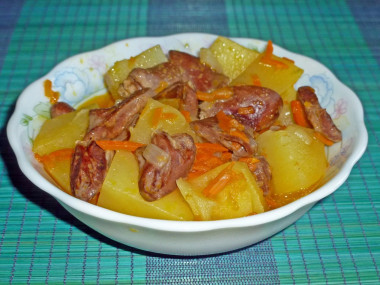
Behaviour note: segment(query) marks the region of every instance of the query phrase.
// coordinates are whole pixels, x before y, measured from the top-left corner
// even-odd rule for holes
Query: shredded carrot
[[[231,126],[231,118],[222,111],[219,111],[216,116],[216,117],[218,121],[219,127],[224,131],[228,132],[230,130]]]
[[[196,94],[198,99],[202,101],[213,101],[221,99],[227,99],[233,96],[233,89],[230,87],[225,87],[217,89],[210,93],[198,91],[197,92]]]
[[[271,40],[268,40],[267,44],[266,49],[263,54],[265,55],[263,56],[270,58],[273,54],[273,44]]]
[[[177,118],[177,115],[173,113],[169,113],[171,112],[167,113],[162,113],[161,118],[162,120],[166,120],[173,121]]]
[[[154,128],[158,126],[158,125],[161,120],[165,120],[174,121],[177,117],[177,115],[173,113],[164,113],[162,107],[157,107],[159,108],[155,108],[153,112],[152,121],[151,123]]]
[[[278,60],[274,59],[273,58],[273,45],[271,40],[269,40],[267,44],[266,50],[263,53],[263,55],[261,59],[260,60],[262,63],[267,64],[274,67],[278,69],[287,69],[289,66],[286,64]]]
[[[203,171],[205,172],[218,166],[224,163],[223,162],[220,158],[213,156],[211,156],[207,159],[202,159],[195,161],[194,165],[193,163],[192,171]]]
[[[144,146],[144,144],[139,143],[131,141],[120,141],[102,140],[98,140],[100,141],[96,141],[96,144],[100,146],[103,150],[125,150],[133,152],[134,151],[140,147]]]
[[[190,112],[189,112],[185,110],[181,109],[180,111],[183,116],[184,116],[186,121],[189,122],[191,121]]]
[[[327,146],[330,146],[334,144],[334,141],[333,141],[329,139],[321,133],[319,132],[315,132],[315,137],[319,140],[324,144]]]
[[[231,160],[232,155],[227,148],[219,144],[213,143],[196,143],[196,156],[191,170],[187,177],[190,179],[197,177],[218,166]]]
[[[276,68],[277,69],[287,69],[288,67],[288,65],[282,62],[271,58],[263,57],[262,57],[260,61],[265,64],[267,64]]]
[[[161,121],[161,117],[163,112],[163,108],[161,107],[154,109],[152,119],[152,127],[157,127],[157,124],[158,126],[160,119]]]
[[[252,172],[256,170],[257,166],[257,164],[260,160],[254,157],[241,157],[243,158],[239,158],[239,161],[246,163],[248,167]]]
[[[242,107],[238,108],[238,109],[237,113],[241,115],[245,115],[254,114],[255,112],[255,110],[253,106],[245,106],[247,107]]]
[[[70,160],[71,158],[73,153],[73,149],[69,148],[64,148],[66,149],[61,149],[50,153],[46,155],[42,156],[36,154],[35,156],[37,160],[43,163],[54,163],[52,162],[57,161]]]
[[[230,160],[231,160],[232,156],[232,153],[230,152],[223,152],[220,157],[220,158],[223,162],[224,163]]]
[[[249,143],[249,139],[244,132],[237,130],[232,130],[228,133],[231,135],[242,139],[244,142]]]
[[[215,196],[217,194],[223,190],[226,185],[230,182],[233,177],[234,172],[232,170],[234,163],[230,162],[232,163],[229,165],[224,169],[212,180],[210,182],[203,190],[202,192],[204,196],[209,197]]]
[[[254,74],[251,76],[252,80],[252,84],[256,86],[262,86],[259,76],[256,74]]]
[[[229,150],[223,146],[219,144],[213,143],[196,143],[195,145],[197,149],[197,151],[202,150],[209,150],[213,152],[226,152]]]
[[[293,116],[295,123],[301,126],[310,128],[311,126],[306,116],[306,114],[304,108],[299,100],[295,100],[291,101],[291,108]]]
[[[230,116],[225,114],[223,111],[219,111],[216,115],[217,121],[218,119],[219,126],[222,130],[226,132],[230,132],[231,128],[236,129],[240,131],[243,131],[244,129],[244,125],[240,124],[237,120]]]

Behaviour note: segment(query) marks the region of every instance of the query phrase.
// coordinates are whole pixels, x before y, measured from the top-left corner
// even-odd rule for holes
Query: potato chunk
[[[201,61],[209,65],[217,71],[222,73],[227,76],[232,80],[245,70],[256,58],[260,53],[242,46],[235,42],[227,38],[223,37],[218,37],[214,42],[209,48],[212,54],[212,55],[206,50],[202,50],[200,57]],[[216,58],[219,64],[216,63],[214,57]]]
[[[149,143],[153,133],[159,129],[166,132],[171,135],[179,133],[187,133],[194,137],[195,136],[188,123],[185,118],[180,111],[173,107],[159,102],[153,99],[149,99],[148,103],[144,108],[135,127],[131,129],[131,135],[130,140],[136,142],[147,144]]]
[[[295,125],[289,125],[286,129],[277,131],[267,131],[260,135],[257,140],[260,152],[265,156],[272,169],[273,189],[275,195],[286,195],[315,186],[325,174],[328,164],[326,157],[324,146],[314,135],[314,130]]]
[[[227,167],[230,163],[223,164],[200,176],[190,180],[181,179],[177,180],[177,185],[181,192],[184,198],[188,203],[193,211],[196,220],[216,220],[241,217],[257,213],[263,213],[267,206],[261,190],[258,186],[255,179],[245,163],[239,162],[235,162],[232,168],[234,175],[232,179],[219,193],[212,197],[206,197],[202,192],[205,187]]]
[[[53,179],[63,191],[71,195],[72,194],[70,186],[70,169],[71,157],[74,149],[61,149],[41,157],[41,161],[43,164],[46,171]]]
[[[89,121],[89,109],[83,109],[78,111],[67,113],[46,121],[42,126],[40,131],[34,141],[32,150],[35,153],[42,156],[57,150],[68,148],[74,148],[77,140],[81,140],[84,136],[87,130]]]
[[[287,68],[279,68],[274,65],[270,65],[262,61],[264,54],[261,54],[246,68],[244,72],[239,75],[231,84],[234,85],[252,85],[255,83],[252,81],[258,79],[261,84],[261,86],[269,88],[275,91],[281,95],[290,88],[296,83],[303,73],[303,70],[297,66],[289,60],[272,55],[272,59],[280,62],[287,66]]]
[[[160,46],[156,44],[156,46],[144,51],[138,55],[129,59],[125,59],[120,61],[115,62],[113,66],[108,70],[104,77],[104,79],[109,91],[115,100],[120,98],[117,90],[120,84],[126,79],[128,75],[134,68],[139,67],[144,68],[148,68],[152,67],[156,65],[168,61]]]
[[[137,161],[134,155],[128,151],[120,150],[116,152],[102,187],[98,201],[98,205],[102,207],[122,213],[137,216],[157,219],[178,220],[193,220],[193,215],[191,209],[182,197],[178,190],[177,190],[154,202],[147,202],[140,196],[138,184],[139,169]]]

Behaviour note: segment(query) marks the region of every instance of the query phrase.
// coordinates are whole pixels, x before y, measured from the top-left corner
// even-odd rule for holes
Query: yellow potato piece
[[[98,201],[98,205],[102,207],[122,213],[137,216],[156,219],[179,220],[193,220],[193,215],[191,209],[182,197],[178,190],[176,190],[170,194],[156,201],[150,202],[145,201],[140,195],[138,185],[139,169],[137,161],[134,155],[128,151],[118,150],[114,157],[101,190]]]
[[[223,170],[231,163],[224,164],[196,178],[190,180],[182,179],[177,180],[177,185],[181,192],[184,198],[188,203],[193,211],[196,220],[215,220],[241,217],[264,212],[267,207],[262,191],[258,186],[253,176],[245,163],[239,162],[235,162],[232,169],[235,174],[233,179],[214,197],[205,197],[202,192],[205,187]]]
[[[128,75],[133,69],[137,67],[144,68],[148,68],[152,67],[156,65],[168,61],[160,46],[156,44],[156,46],[144,51],[138,55],[129,59],[125,59],[120,61],[115,62],[113,66],[108,70],[104,77],[105,82],[108,89],[111,94],[115,100],[120,98],[117,90],[120,84],[126,79]]]
[[[83,109],[81,110],[64,114],[52,119],[45,121],[34,141],[32,149],[34,153],[42,156],[57,150],[67,148],[74,148],[77,140],[81,140],[84,136],[87,130],[89,121],[88,117],[89,111],[88,109]]]
[[[157,130],[161,130],[166,132],[171,135],[179,133],[187,133],[194,137],[195,137],[194,133],[191,129],[188,123],[185,118],[180,111],[173,107],[159,102],[153,99],[149,99],[148,103],[144,108],[135,127],[130,130],[131,135],[130,140],[136,142],[147,144],[150,142],[153,133]],[[157,116],[161,114],[158,118]]]
[[[201,61],[206,63],[218,71],[222,70],[222,73],[229,77],[232,80],[240,74],[256,59],[259,54],[259,52],[247,48],[227,38],[223,37],[218,37],[214,42],[209,48],[212,53],[219,63],[219,65],[215,63],[213,57],[206,51],[202,51],[200,54]]]
[[[49,157],[43,157],[42,162],[46,171],[53,179],[57,183],[58,187],[68,194],[72,194],[70,186],[70,173],[71,153],[74,151],[70,149],[65,149],[63,155],[56,154],[52,154],[46,155]],[[60,152],[61,150],[57,151]]]
[[[257,140],[259,150],[266,158],[272,169],[272,177],[274,192],[275,195],[286,195],[290,194],[313,187],[324,177],[328,164],[326,157],[324,145],[318,139],[314,137],[314,130],[296,125],[289,125],[286,129],[277,131],[267,131],[259,136]]]
[[[201,48],[199,53],[200,61],[205,64],[209,66],[214,70],[219,73],[223,73],[223,68],[221,64],[219,62],[217,58],[211,50],[207,48]]]
[[[275,91],[281,95],[283,93],[293,86],[296,83],[303,73],[303,70],[295,65],[289,60],[272,55],[272,59],[276,60],[287,65],[289,67],[282,69],[277,67],[273,65],[269,65],[261,61],[263,54],[261,54],[247,67],[243,73],[242,73],[236,78],[231,83],[231,85],[252,85],[254,77],[255,79],[257,76],[261,84],[261,86],[269,88]]]

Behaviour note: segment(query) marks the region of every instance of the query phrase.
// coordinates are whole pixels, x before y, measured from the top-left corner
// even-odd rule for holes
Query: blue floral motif
[[[55,74],[53,82],[53,90],[60,92],[60,100],[69,104],[74,105],[87,97],[103,88],[104,88],[102,73],[97,69],[91,67],[85,69],[73,68],[63,69],[59,71]]]
[[[81,70],[76,68],[72,68],[70,69],[64,69],[59,71],[55,76],[53,83],[54,89],[60,93],[60,100],[66,102],[70,104],[74,104],[84,98],[84,97],[88,92],[88,88],[89,80],[87,74]]]

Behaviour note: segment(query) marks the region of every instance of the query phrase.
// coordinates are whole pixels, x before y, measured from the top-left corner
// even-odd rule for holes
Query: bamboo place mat
[[[208,0],[111,1],[37,0],[33,1],[1,0],[0,5],[0,103],[1,141],[0,206],[0,283],[27,284],[55,283],[190,284],[327,284],[379,284],[380,248],[379,206],[380,192],[379,104],[380,91],[380,1],[332,1],[223,0],[214,1]],[[72,217],[54,199],[38,189],[24,177],[18,166],[5,134],[5,128],[18,96],[27,85],[45,74],[61,61],[70,56],[102,47],[118,40],[142,36],[159,36],[183,32],[202,32],[234,37],[246,37],[270,40],[287,49],[313,58],[323,63],[359,96],[365,110],[365,121],[369,135],[368,148],[345,183],[333,194],[318,203],[296,223],[263,242],[235,252],[212,256],[191,258],[164,256],[139,251],[109,240]]]

